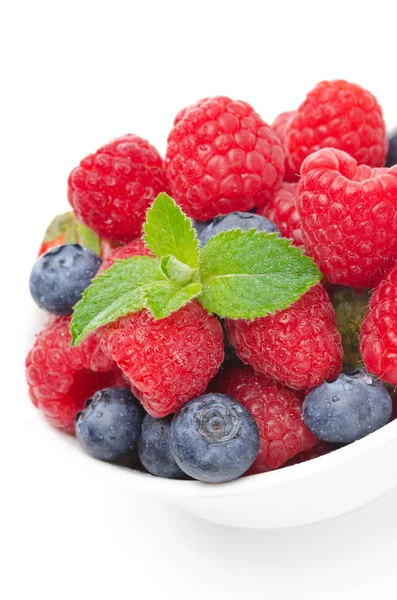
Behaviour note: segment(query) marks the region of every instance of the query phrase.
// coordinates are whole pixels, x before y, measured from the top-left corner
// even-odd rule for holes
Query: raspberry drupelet
[[[299,172],[291,168],[288,162],[287,154],[285,148],[285,142],[286,136],[288,129],[289,124],[294,116],[296,115],[296,111],[287,111],[279,114],[271,125],[273,130],[279,138],[283,146],[283,148],[286,154],[285,161],[285,167],[283,180],[286,182],[297,182],[299,179]]]
[[[116,260],[125,260],[134,256],[152,256],[150,249],[146,246],[143,239],[140,237],[125,245],[117,247],[111,250],[103,260],[99,272],[105,271],[113,265]]]
[[[234,101],[226,97],[220,96],[202,100],[180,111],[174,120],[174,126],[169,135],[166,159],[166,170],[173,197],[188,216],[203,221],[235,211],[246,211],[254,207],[265,203],[269,195],[280,183],[283,177],[285,156],[280,140],[272,130],[253,109],[250,105],[242,101]]]
[[[296,199],[298,187],[298,183],[293,183],[283,182],[280,188],[274,192],[268,203],[263,206],[258,208],[257,213],[271,220],[281,231],[282,235],[293,240],[295,246],[304,247],[299,214],[296,207]]]
[[[140,400],[148,413],[154,417],[161,418],[180,409],[185,402],[203,393],[212,377],[216,374],[224,358],[222,327],[217,319],[207,313],[197,301],[193,300],[179,310],[160,320],[155,320],[149,311],[145,309],[121,318],[106,329],[101,340],[104,347],[130,381],[134,395]]]
[[[210,389],[216,392],[228,395],[237,400],[249,410],[256,420],[260,435],[260,448],[258,456],[249,471],[250,474],[258,473],[273,469],[279,468],[298,453],[312,449],[319,441],[306,426],[302,419],[302,407],[303,395],[299,392],[290,389],[254,371],[251,367],[242,365],[223,367],[210,385]]]
[[[306,252],[313,258],[324,275],[333,283],[355,287],[375,287],[385,272],[393,266],[397,259],[397,167],[373,169],[365,165],[357,165],[356,160],[346,153],[332,148],[327,148],[312,154],[303,162],[296,203],[301,219],[301,225]]]
[[[288,308],[266,317],[259,317],[252,321],[241,319],[226,319],[226,328],[230,339],[240,359],[258,371],[294,389],[302,390],[314,387],[326,380],[336,378],[341,370],[342,349],[340,335],[337,329],[334,309],[326,292],[321,285],[315,285]]]
[[[75,427],[74,422],[77,412],[81,410],[86,399],[99,389],[112,386],[127,387],[126,381],[112,359],[104,352],[100,344],[102,331],[98,330],[92,334],[77,347],[71,347],[71,334],[69,329],[70,317],[51,317],[47,325],[38,335],[32,348],[29,352],[26,361],[26,374],[30,396],[34,405],[42,411],[47,419],[55,426],[73,434]]]
[[[80,163],[70,174],[68,180],[68,199],[76,214],[77,218],[91,228],[101,237],[116,241],[127,243],[140,235],[147,210],[158,194],[169,189],[161,156],[155,148],[145,140],[133,134],[127,134],[110,142],[85,158]]]
[[[370,299],[368,311],[362,323],[360,339],[360,347],[364,363],[368,371],[379,377],[383,381],[397,386],[397,266],[396,264],[382,280]]]
[[[347,152],[360,164],[365,164],[375,168],[384,166],[388,147],[385,124],[383,119],[382,110],[376,99],[370,92],[355,84],[344,80],[321,81],[309,92],[305,100],[298,109],[292,119],[288,122],[285,140],[285,149],[289,166],[294,172],[299,173],[302,162],[310,154],[322,148],[331,147]]]

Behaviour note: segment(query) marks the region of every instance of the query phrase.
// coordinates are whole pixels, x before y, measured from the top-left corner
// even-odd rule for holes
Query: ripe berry
[[[222,328],[217,319],[207,313],[197,301],[191,302],[162,320],[155,320],[148,310],[132,313],[112,324],[105,330],[102,339],[105,348],[131,382],[133,393],[140,399],[148,413],[157,418],[163,417],[178,410],[187,401],[204,392],[211,378],[216,374],[224,358]]]
[[[180,111],[174,120],[174,126],[169,135],[166,159],[166,170],[173,197],[189,217],[205,221],[220,214],[226,214],[237,210],[246,211],[265,202],[269,193],[281,182],[284,170],[284,154],[280,141],[273,131],[247,103],[220,96],[202,100]]]
[[[286,135],[288,131],[289,124],[294,116],[296,115],[296,111],[287,111],[279,114],[274,121],[271,126],[273,130],[276,134],[282,143],[283,148],[286,155],[285,158],[285,169],[284,174],[283,181],[288,182],[297,182],[299,178],[299,170],[297,171],[291,168],[288,162],[286,149],[285,145]]]
[[[201,233],[212,221],[212,220],[205,221],[201,221],[196,219],[192,219],[192,225],[196,232],[197,237],[199,237]]]
[[[95,331],[77,347],[71,347],[71,335],[69,327],[70,317],[52,317],[47,325],[38,335],[32,348],[28,354],[26,361],[26,374],[30,396],[34,405],[41,410],[49,421],[55,426],[70,432],[74,432],[74,422],[76,413],[81,410],[86,399],[99,389],[111,386],[126,387],[125,383],[113,361],[103,351],[100,344],[101,330]]]
[[[303,407],[303,418],[309,429],[319,438],[325,441],[337,443],[351,443],[373,432],[386,424],[390,419],[392,411],[392,402],[389,393],[383,386],[364,370],[360,370],[349,375],[342,373],[337,380],[331,383],[324,383],[311,391],[306,397]]]
[[[308,254],[313,257],[323,274],[333,283],[355,287],[373,287],[378,283],[382,275],[393,266],[397,258],[397,166],[387,169],[372,169],[366,165],[357,166],[355,159],[343,152],[328,147],[309,156],[303,163],[296,204],[301,217],[304,244]]]
[[[81,298],[84,291],[90,284],[101,264],[101,260],[99,256],[77,244],[70,244],[51,248],[37,260],[31,272],[29,284],[31,294],[38,306],[56,315],[72,315],[73,307]]]
[[[286,133],[285,148],[289,165],[294,172],[298,173],[304,159],[312,153],[327,147],[337,148],[347,153],[355,159],[358,164],[364,164],[373,167],[382,167],[385,163],[387,148],[386,130],[381,108],[376,99],[370,92],[355,84],[341,80],[322,81],[313,88],[288,124],[288,129]]]
[[[342,352],[339,333],[336,327],[335,313],[327,294],[321,285],[316,285],[288,308],[266,317],[259,317],[252,321],[240,319],[236,320],[226,319],[226,326],[230,339],[239,357],[243,362],[252,366],[256,370],[294,389],[306,389],[321,384],[325,379],[337,377],[341,369]]]
[[[141,435],[139,445],[139,457],[142,464],[148,472],[155,476],[175,479],[184,478],[185,474],[178,466],[172,453],[170,445],[170,430],[172,419],[172,415],[161,419],[157,419],[147,414],[143,421]]]
[[[236,211],[225,216],[217,217],[199,234],[199,246],[202,247],[213,237],[221,232],[233,229],[238,229],[245,231],[254,228],[260,231],[270,233],[280,233],[275,224],[265,217],[247,212]]]
[[[172,452],[177,463],[185,473],[198,480],[211,483],[226,482],[237,478],[247,471],[254,461],[258,453],[259,447],[259,435],[258,428],[253,417],[243,405],[229,397],[222,394],[209,393],[198,397],[184,405],[174,418],[171,425],[170,440]]]
[[[360,347],[364,363],[368,371],[374,374],[384,381],[393,385],[397,385],[397,264],[382,280],[370,299],[369,308],[361,327]]]
[[[304,247],[301,226],[301,219],[296,207],[296,199],[298,187],[298,183],[283,183],[281,187],[273,194],[268,203],[263,206],[258,208],[257,214],[262,215],[274,223],[280,230],[282,235],[293,240],[294,245]]]
[[[106,461],[114,461],[131,453],[135,448],[141,432],[141,427],[144,411],[141,405],[129,390],[116,387],[100,389],[90,398],[86,400],[83,410],[76,415],[76,437],[85,451],[95,458]]]
[[[99,236],[122,242],[129,242],[140,235],[147,210],[158,194],[169,189],[161,157],[156,149],[145,140],[133,134],[127,134],[110,142],[82,160],[69,176],[68,183],[68,199],[76,214],[77,218],[93,229]]]
[[[103,260],[100,270],[101,273],[106,270],[112,266],[116,260],[124,260],[129,258],[133,256],[151,256],[151,253],[149,249],[145,244],[143,238],[137,238],[126,245],[117,247],[112,250]]]
[[[250,469],[250,474],[258,473],[278,468],[298,453],[309,450],[317,444],[318,440],[309,430],[303,422],[301,417],[302,407],[302,397],[299,392],[294,391],[256,372],[250,367],[242,365],[224,367],[209,386],[212,391],[228,395],[241,403],[251,412],[258,426],[260,435],[260,448],[258,456]]]

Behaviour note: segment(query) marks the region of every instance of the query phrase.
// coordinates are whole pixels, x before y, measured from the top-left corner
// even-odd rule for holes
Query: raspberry
[[[288,129],[289,124],[293,117],[296,115],[296,111],[287,111],[279,114],[274,121],[271,126],[273,130],[276,134],[282,143],[285,152],[285,140]],[[299,178],[299,170],[298,172],[290,167],[286,155],[285,160],[285,168],[283,180],[286,182],[297,182]]]
[[[26,361],[26,374],[30,396],[34,405],[41,410],[49,421],[55,426],[70,432],[74,432],[74,422],[76,413],[82,409],[86,399],[99,389],[114,386],[125,386],[119,371],[112,360],[106,355],[100,345],[101,330],[94,332],[78,347],[71,347],[71,334],[69,329],[70,317],[52,317],[46,326],[37,337],[33,347],[28,354]]]
[[[301,171],[302,176],[298,186],[297,207],[300,214],[304,242],[307,253],[312,256],[325,276],[333,283],[355,287],[373,287],[378,283],[383,273],[393,266],[397,258],[397,166],[387,169],[372,169],[366,165],[357,166],[356,160],[344,152],[329,148],[314,153],[304,161]]]
[[[240,359],[258,371],[294,389],[307,389],[318,385],[328,378],[336,378],[340,372],[342,352],[339,332],[337,331],[335,313],[327,294],[321,285],[316,285],[288,308],[273,315],[257,318],[252,321],[240,319],[236,320],[226,319],[226,326],[229,337]]]
[[[133,256],[151,256],[151,253],[149,249],[145,244],[143,238],[137,238],[126,245],[117,247],[107,254],[106,258],[103,259],[101,267],[99,272],[106,270],[112,266],[116,260],[124,260],[129,258]]]
[[[222,328],[217,319],[206,312],[197,301],[193,301],[164,319],[155,320],[149,311],[145,310],[127,315],[111,325],[104,332],[102,341],[107,351],[131,382],[133,394],[140,399],[148,413],[157,418],[163,417],[178,410],[186,402],[204,392],[208,383],[218,370],[224,357]]]
[[[285,147],[290,168],[295,172],[299,172],[303,160],[310,154],[322,148],[331,147],[347,152],[360,164],[365,164],[374,167],[384,166],[387,149],[387,142],[386,131],[381,108],[372,94],[355,84],[341,80],[321,82],[314,87],[289,123],[285,141]]]
[[[285,182],[272,196],[268,203],[258,209],[256,213],[263,216],[275,223],[285,237],[291,238],[296,246],[303,247],[303,242],[300,221],[300,216],[296,208],[296,199],[298,187],[298,183],[291,183]]]
[[[284,152],[278,138],[272,130],[247,103],[219,96],[202,100],[180,111],[174,120],[174,126],[169,135],[166,159],[166,169],[173,196],[188,216],[204,221],[221,214],[225,214],[235,211],[246,211],[265,202],[269,193],[280,184],[284,171]]]
[[[278,468],[300,452],[310,450],[318,443],[318,439],[311,433],[302,420],[302,404],[303,398],[300,393],[292,390],[268,378],[264,375],[256,372],[250,367],[243,365],[239,366],[230,366],[223,368],[211,384],[211,390],[228,395],[237,400],[249,410],[256,420],[260,434],[260,447],[259,454],[248,473],[252,474]]]
[[[385,382],[395,385],[397,384],[397,264],[382,280],[370,299],[368,311],[361,327],[360,346],[364,363],[368,371],[376,375]]]
[[[168,190],[165,173],[160,155],[156,149],[145,140],[133,134],[127,134],[101,147],[97,152],[86,157],[80,163],[70,174],[68,180],[68,199],[78,218],[102,237],[122,242],[128,242],[140,235],[147,209],[159,193]]]

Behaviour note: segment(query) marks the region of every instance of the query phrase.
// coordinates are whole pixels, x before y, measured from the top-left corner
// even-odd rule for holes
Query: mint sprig
[[[199,263],[199,258],[198,241],[190,219],[185,215],[171,198],[165,193],[160,193],[153,204],[147,212],[146,219],[144,226],[144,239],[147,245],[155,256],[160,259],[164,256],[169,255],[173,256],[181,262],[193,268],[197,268]]]
[[[312,259],[304,255],[301,249],[291,245],[291,240],[255,230],[243,231],[236,229],[221,233],[209,240],[201,250],[190,220],[167,194],[161,192],[148,211],[144,227],[146,243],[156,257],[136,257],[118,261],[106,271],[97,276],[85,291],[81,300],[76,304],[71,322],[72,344],[77,345],[93,330],[131,312],[147,308],[156,319],[162,319],[196,298],[209,313],[214,313],[222,317],[253,319],[258,316],[265,316],[288,307],[312,286],[320,281],[322,276]]]
[[[311,259],[305,256],[299,248],[292,246],[290,239],[278,237],[276,233],[258,232],[254,229],[243,231],[236,229],[220,233],[209,240],[201,251],[200,275],[202,286],[200,302],[209,312],[213,312],[222,317],[252,319],[286,308],[308,290],[319,277],[319,270]]]

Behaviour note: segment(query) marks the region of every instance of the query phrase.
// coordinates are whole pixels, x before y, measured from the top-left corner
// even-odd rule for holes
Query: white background
[[[22,362],[40,321],[27,292],[27,278],[46,224],[56,213],[66,211],[66,177],[83,156],[114,137],[130,131],[148,139],[164,154],[167,134],[177,111],[204,96],[221,94],[249,101],[267,122],[281,111],[296,108],[311,88],[321,79],[346,78],[372,90],[382,105],[389,129],[397,123],[395,19],[389,13],[391,2],[271,2],[246,0],[238,2],[154,2],[16,1],[3,3],[0,12],[0,78],[1,276],[1,471],[2,475],[0,544],[3,550],[0,595],[4,600],[19,598],[48,599],[79,598],[158,598],[180,600],[202,598],[345,599],[368,598],[396,599],[395,569],[397,549],[397,491],[358,513],[330,522],[302,529],[269,532],[233,530],[198,521],[153,498],[145,498],[108,486],[58,463],[56,444],[50,444],[26,395]]]

